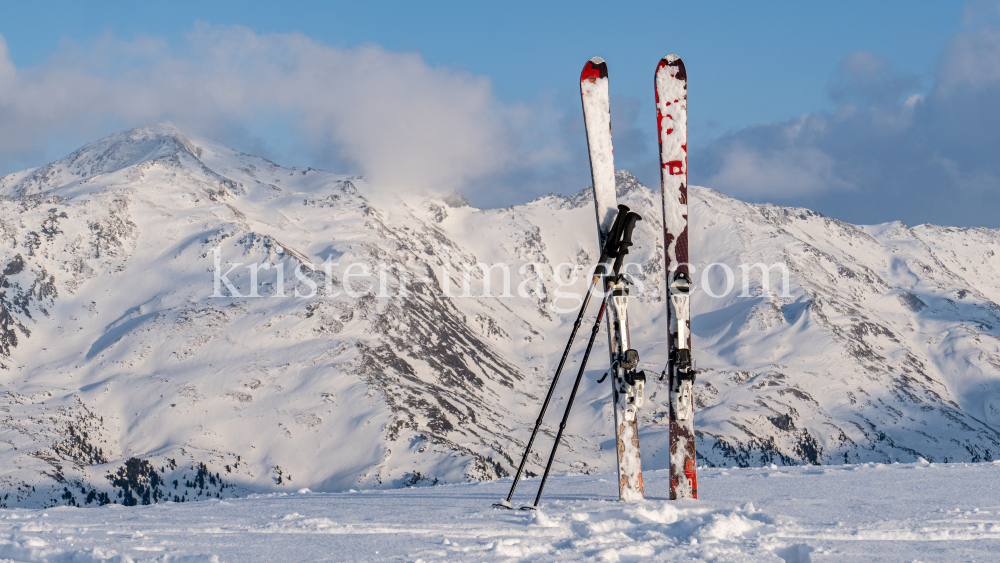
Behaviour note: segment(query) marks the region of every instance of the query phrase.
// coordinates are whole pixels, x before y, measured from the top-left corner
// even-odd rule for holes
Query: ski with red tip
[[[611,313],[608,317],[609,348],[614,376],[612,380],[618,465],[618,480],[620,499],[625,502],[644,499],[636,411],[642,400],[642,382],[636,382],[635,364],[626,360],[638,360],[637,354],[630,349],[626,309],[628,297],[627,282],[605,275],[605,293],[611,292]],[[600,243],[603,247],[616,213],[617,201],[614,172],[607,63],[601,57],[594,57],[587,62],[581,74],[581,92],[590,158]]]
[[[667,290],[668,360],[666,371],[669,377],[669,467],[671,499],[698,497],[694,421],[693,386],[695,373],[691,354],[690,305],[691,281],[688,260],[687,139],[687,76],[683,61],[675,55],[667,55],[659,62],[654,79],[655,87],[663,204],[665,264]]]

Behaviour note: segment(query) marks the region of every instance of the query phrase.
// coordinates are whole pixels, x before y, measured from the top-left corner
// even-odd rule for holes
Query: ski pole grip
[[[603,274],[605,270],[604,264],[610,256],[615,258],[622,232],[630,209],[622,203],[618,206],[618,212],[611,228],[608,232],[604,247],[598,263],[602,270],[596,274]]]
[[[630,210],[626,205],[620,204],[618,207],[618,212],[612,226],[608,232],[603,251],[601,264],[609,257],[615,257],[622,232]]]
[[[632,236],[636,223],[642,218],[638,213],[630,212],[626,219],[620,244],[618,245],[617,255],[613,270],[615,277],[619,274],[624,262],[624,258],[629,253],[629,248],[632,244]]]

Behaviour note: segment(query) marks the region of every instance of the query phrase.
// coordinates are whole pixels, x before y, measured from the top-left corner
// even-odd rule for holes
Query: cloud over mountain
[[[52,138],[90,138],[108,129],[169,119],[188,131],[225,138],[252,137],[251,130],[264,130],[295,138],[304,152],[323,167],[365,174],[375,184],[398,188],[455,188],[481,176],[537,163],[532,150],[547,151],[544,141],[530,149],[525,139],[536,121],[530,109],[506,106],[496,100],[489,78],[429,65],[418,52],[391,52],[373,43],[353,48],[330,47],[299,33],[259,35],[244,27],[197,24],[179,48],[150,36],[126,42],[108,35],[91,47],[66,49],[36,68],[18,69],[12,63],[5,43],[0,36],[0,120],[5,134],[0,139],[0,166],[9,171],[38,162],[32,160]],[[243,145],[265,142],[244,138]]]
[[[529,103],[503,104],[494,93],[490,77],[430,64],[417,52],[393,52],[374,44],[347,48],[327,45],[300,33],[258,34],[245,27],[199,24],[179,43],[145,35],[126,42],[110,34],[85,47],[67,43],[44,63],[28,68],[16,67],[0,36],[0,174],[50,161],[60,151],[120,129],[168,119],[189,132],[223,140],[231,146],[278,162],[366,175],[373,187],[457,189],[479,207],[504,207],[550,192],[570,194],[590,182],[586,146],[574,84]],[[1000,226],[993,208],[1000,199],[1000,167],[994,154],[1000,143],[1000,113],[994,101],[1000,97],[1000,29],[996,2],[968,9],[964,29],[951,38],[930,79],[895,69],[891,62],[863,49],[846,55],[838,68],[831,70],[830,98],[834,109],[806,114],[785,122],[758,125],[724,135],[706,146],[691,146],[691,181],[746,200],[805,206],[851,222],[870,224],[900,219],[908,223]],[[651,100],[619,95],[611,100],[618,168],[633,170],[646,184],[655,185],[657,176]],[[517,80],[517,63],[490,75]],[[692,111],[705,99],[693,90]]]
[[[968,20],[966,28],[951,39],[938,64],[932,87],[920,94],[918,77],[894,69],[889,62],[866,50],[848,54],[834,75],[830,90],[831,97],[838,105],[835,110],[804,115],[790,121],[756,126],[721,137],[701,153],[701,166],[692,166],[693,180],[735,196],[754,200],[807,205],[854,223],[877,223],[893,218],[912,224],[924,223],[999,226],[1000,220],[994,209],[1000,200],[1000,161],[995,157],[1000,141],[1000,36],[1000,26],[988,23],[981,15]]]

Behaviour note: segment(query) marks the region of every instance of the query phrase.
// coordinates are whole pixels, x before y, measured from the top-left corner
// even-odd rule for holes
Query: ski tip
[[[678,55],[670,54],[663,57],[660,61],[657,68],[657,72],[664,67],[673,67],[671,74],[675,79],[686,81],[686,69],[683,61]]]
[[[608,74],[607,65],[603,58],[599,57],[592,57],[585,65],[581,75],[581,82],[588,80],[592,82],[602,78],[607,78]]]

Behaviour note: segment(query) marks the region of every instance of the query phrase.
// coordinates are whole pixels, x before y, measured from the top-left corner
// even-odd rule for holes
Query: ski
[[[616,273],[615,277],[605,276],[605,294],[619,292],[611,298],[612,311],[607,320],[612,371],[615,375],[612,381],[618,466],[619,499],[627,501],[642,499],[644,495],[636,418],[635,387],[627,383],[628,376],[634,377],[634,367],[626,369],[635,351],[628,348],[627,301],[627,284]],[[613,218],[617,200],[615,185],[607,63],[601,57],[594,57],[586,63],[581,74],[581,93],[591,166],[599,239],[603,247]]]
[[[586,63],[581,74],[580,86],[591,168],[600,246],[603,248],[616,214],[617,200],[615,184],[610,117],[610,108],[607,64],[601,57],[594,57]]]
[[[683,61],[675,55],[666,55],[659,63],[654,78],[656,96],[657,124],[659,141],[663,206],[666,285],[667,289],[668,363],[665,371],[669,378],[669,453],[670,499],[698,498],[694,425],[693,384],[695,375],[691,353],[690,312],[690,283],[688,259],[687,152],[687,77]]]
[[[638,435],[637,411],[642,404],[645,379],[645,372],[635,371],[639,360],[638,352],[631,347],[627,311],[629,296],[629,286],[633,284],[632,278],[622,271],[624,257],[632,243],[631,238],[635,222],[642,219],[637,215],[628,223],[621,242],[619,254],[613,269],[614,277],[607,279],[606,290],[610,293],[611,309],[611,329],[608,334],[611,355],[612,393],[612,402],[614,410],[617,447],[619,496],[621,501],[635,501],[644,499],[644,493]]]

